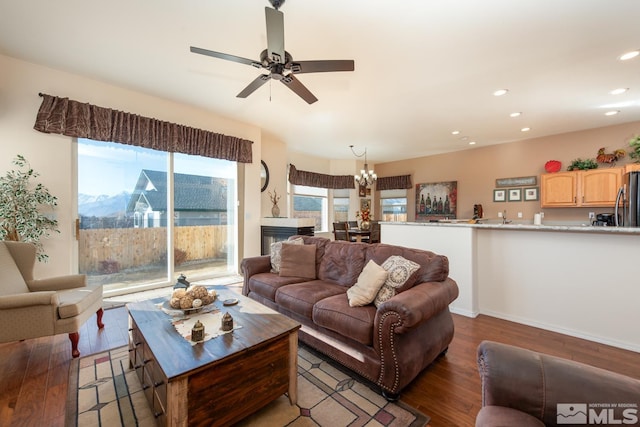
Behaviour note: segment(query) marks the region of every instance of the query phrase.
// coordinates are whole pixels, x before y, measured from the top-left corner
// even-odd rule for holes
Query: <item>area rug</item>
[[[285,394],[238,424],[240,426],[325,426],[329,427],[350,426],[399,426],[424,427],[430,418],[401,402],[389,402],[367,384],[327,360],[312,350],[301,346],[298,353],[298,405],[291,406]],[[70,368],[66,426],[156,426],[155,419],[146,400],[137,376],[133,370],[129,369],[127,346],[73,360]]]

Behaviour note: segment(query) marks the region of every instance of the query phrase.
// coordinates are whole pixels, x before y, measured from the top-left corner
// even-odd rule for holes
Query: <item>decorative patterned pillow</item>
[[[381,287],[384,283],[388,275],[387,271],[377,264],[371,259],[366,265],[359,276],[356,283],[347,290],[347,295],[350,307],[369,305],[373,301]]]
[[[396,295],[398,287],[400,288],[412,279],[412,275],[420,268],[420,265],[401,256],[393,255],[388,258],[382,265],[382,268],[389,272],[386,280],[375,298],[374,303],[376,307]]]
[[[282,241],[276,242],[271,244],[271,253],[270,258],[272,270],[271,268],[271,273],[279,273],[281,264],[281,252],[283,244],[292,244],[303,245],[305,241],[301,238],[291,239],[293,240]]]

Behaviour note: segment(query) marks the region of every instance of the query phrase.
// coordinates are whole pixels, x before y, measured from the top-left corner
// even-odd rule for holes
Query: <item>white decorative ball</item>
[[[192,303],[192,307],[194,308],[198,308],[202,306],[202,304],[203,304],[201,299],[194,299]]]

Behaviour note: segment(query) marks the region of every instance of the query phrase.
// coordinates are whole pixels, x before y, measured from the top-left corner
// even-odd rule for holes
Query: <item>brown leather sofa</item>
[[[242,270],[244,277],[243,294],[300,322],[302,326],[299,336],[301,341],[325,354],[379,386],[387,398],[393,399],[425,368],[447,349],[453,337],[454,327],[448,305],[458,297],[458,286],[449,276],[448,258],[431,252],[383,244],[371,244],[334,241],[320,237],[294,236],[303,239],[305,245],[315,245],[315,277],[298,277],[271,272],[271,256],[247,258],[242,261]],[[371,260],[381,266],[391,255],[398,255],[419,264],[419,269],[413,273],[406,289],[399,287],[396,295],[378,305],[371,304],[355,307],[349,305],[347,290],[356,283],[365,265]]]
[[[488,427],[507,426],[532,427],[566,425],[627,425],[640,426],[640,380],[576,362],[504,344],[484,340],[478,348],[478,364],[482,385],[482,408],[476,417],[476,427]]]

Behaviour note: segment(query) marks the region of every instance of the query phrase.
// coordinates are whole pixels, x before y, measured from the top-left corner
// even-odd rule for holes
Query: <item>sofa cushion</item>
[[[430,251],[403,247],[385,244],[376,244],[367,246],[366,260],[372,259],[380,265],[392,255],[399,255],[420,265],[420,268],[416,274],[416,280],[408,282],[403,286],[397,289],[397,292],[402,292],[408,289],[417,283],[430,282],[439,282],[443,281],[448,277],[449,269],[448,257],[442,255],[438,255]]]
[[[276,292],[275,302],[284,308],[301,316],[311,319],[313,307],[317,302],[331,296],[345,293],[346,291],[343,286],[318,280],[288,285],[280,287]]]
[[[353,243],[342,241],[331,241],[326,245],[319,269],[318,278],[325,281],[333,282],[346,287],[349,287],[356,283],[358,277],[363,269],[365,264],[365,254],[366,248],[370,244],[362,243]]]
[[[2,279],[3,283],[0,287],[0,295],[11,295],[30,292],[28,287],[9,250],[3,242],[0,242],[0,270],[2,273]]]
[[[316,325],[333,331],[339,334],[369,346],[373,344],[373,325],[376,313],[376,308],[370,304],[366,306],[358,307],[350,307],[347,296],[344,293],[326,298],[316,303],[313,308],[313,320]]]
[[[497,406],[484,406],[479,412],[476,418],[476,427],[494,427],[507,426],[530,427],[544,427],[545,425],[542,421],[524,412],[512,408]]]
[[[281,255],[280,276],[299,277],[310,279],[316,279],[316,246],[312,244],[310,245],[294,245],[286,244],[282,246]]]
[[[279,273],[281,262],[281,252],[283,244],[287,244],[300,245],[304,244],[303,239],[299,238],[289,240],[277,242],[271,244],[271,252],[270,257],[272,269],[271,271],[274,273]]]
[[[70,289],[57,292],[59,302],[58,311],[58,316],[62,319],[74,317],[84,312],[97,301],[102,299],[102,285],[93,287],[93,286]]]
[[[271,301],[275,302],[275,296],[277,289],[283,286],[295,283],[306,281],[307,280],[299,277],[282,277],[276,274],[270,273],[259,273],[251,276],[248,283],[249,291],[257,294]]]
[[[421,265],[397,255],[393,255],[384,262],[381,267],[388,272],[387,278],[374,299],[374,303],[376,307],[396,295],[398,289],[405,287],[409,288],[415,283],[416,273],[419,269]]]
[[[388,273],[387,271],[372,260],[370,260],[366,265],[359,276],[357,281],[354,286],[350,287],[347,291],[348,302],[351,307],[362,306],[369,304],[375,299],[380,289],[387,279]]]

